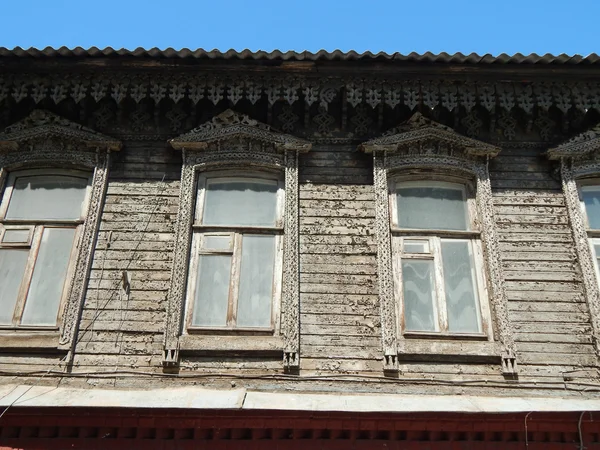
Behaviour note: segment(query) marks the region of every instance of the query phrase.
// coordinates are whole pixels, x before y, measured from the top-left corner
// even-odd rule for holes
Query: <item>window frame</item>
[[[464,340],[494,341],[491,323],[491,310],[489,302],[485,262],[481,239],[480,221],[478,219],[475,184],[471,178],[452,176],[442,171],[422,173],[418,169],[394,172],[388,176],[388,197],[391,246],[397,333],[400,338],[413,339]],[[465,209],[467,230],[453,230],[401,228],[398,223],[397,189],[400,184],[407,185],[434,187],[460,187],[466,204]],[[442,240],[468,241],[472,258],[475,288],[477,294],[478,324],[481,330],[477,333],[452,333],[447,330],[447,312],[441,246]],[[432,260],[434,265],[435,301],[436,331],[423,331],[407,330],[405,324],[403,290],[402,263],[403,259]],[[429,253],[408,253],[404,251],[404,242],[404,240],[427,240],[429,247]]]
[[[192,227],[192,234],[185,305],[185,316],[183,334],[192,335],[255,335],[274,336],[279,333],[281,326],[281,304],[283,269],[283,242],[285,233],[284,224],[285,190],[283,177],[280,173],[273,171],[244,170],[229,169],[202,172],[197,175],[194,190],[196,194]],[[227,180],[275,181],[277,186],[276,203],[276,217],[274,226],[220,225],[207,225],[202,223],[205,206],[208,180],[228,181]],[[275,254],[273,278],[273,296],[271,302],[271,327],[240,327],[229,323],[235,321],[235,310],[237,306],[240,276],[242,235],[266,235],[275,236]],[[199,260],[202,254],[227,254],[232,255],[229,291],[227,325],[223,327],[193,326],[192,319],[195,299]],[[212,249],[203,249],[202,244],[206,236],[224,236],[229,235],[232,241],[230,250]]]
[[[8,172],[4,186],[0,191],[0,248],[25,249],[29,250],[23,278],[21,282],[13,316],[13,324],[0,324],[0,330],[59,330],[68,296],[71,288],[69,281],[72,279],[75,268],[83,226],[89,205],[93,174],[91,171],[60,169],[41,168],[37,169],[16,170]],[[71,229],[75,230],[60,300],[58,307],[55,325],[23,325],[21,322],[38,257],[43,234],[46,229]],[[80,213],[78,218],[70,220],[60,219],[11,219],[6,217],[12,197],[15,182],[18,178],[39,176],[67,176],[87,180],[84,196]],[[29,229],[29,236],[28,243],[8,243],[2,242],[6,231],[12,229]]]
[[[498,242],[491,185],[488,167],[489,159],[495,157],[501,151],[500,147],[460,135],[452,129],[415,112],[411,118],[379,137],[359,145],[359,149],[373,156],[373,172],[375,196],[375,227],[377,242],[378,289],[381,317],[383,372],[396,376],[400,368],[400,361],[439,361],[500,363],[503,376],[514,378],[517,374],[517,357],[512,325],[508,311],[508,303]],[[465,177],[473,180],[482,243],[489,304],[491,311],[490,331],[491,341],[479,341],[452,339],[406,339],[398,333],[392,248],[388,177],[408,170],[422,175],[441,174]]]
[[[57,329],[50,330],[36,329],[0,330],[0,348],[26,351],[67,352],[66,364],[72,362],[81,313],[85,299],[108,181],[111,152],[119,151],[123,145],[120,141],[73,122],[46,110],[33,110],[26,117],[7,127],[0,135],[0,193],[4,198],[4,191],[10,173],[18,171],[35,170],[49,170],[55,173],[62,170],[73,171],[84,171],[91,175],[91,187],[87,195],[87,200],[82,210],[86,212],[85,219],[80,226],[80,234],[74,242],[75,253],[71,253],[72,268],[66,279],[69,289],[64,301],[60,319],[57,323]]]
[[[296,372],[299,368],[300,356],[300,287],[298,154],[310,151],[312,144],[306,140],[282,133],[248,116],[232,110],[226,110],[196,128],[169,141],[173,149],[182,151],[182,164],[180,194],[180,207],[177,220],[172,275],[168,294],[163,353],[163,366],[169,370],[177,370],[182,352],[195,355],[206,354],[251,354],[256,357],[277,358],[282,357],[283,370]],[[281,173],[285,181],[285,202],[283,248],[281,310],[281,331],[270,336],[246,336],[192,335],[184,333],[185,307],[189,270],[189,259],[194,216],[196,177],[203,172],[235,169],[242,173],[251,170]]]
[[[587,209],[583,197],[584,188],[589,187],[597,187],[600,192],[600,178],[596,175],[593,176],[581,177],[575,180],[577,192],[579,212],[580,212],[584,227],[584,232],[587,238],[587,243],[592,261],[596,278],[596,283],[600,289],[600,261],[597,260],[600,256],[595,249],[595,244],[600,245],[600,229],[591,228]]]

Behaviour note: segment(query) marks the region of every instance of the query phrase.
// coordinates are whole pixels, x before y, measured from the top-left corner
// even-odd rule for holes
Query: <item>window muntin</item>
[[[427,334],[455,336],[487,336],[489,328],[486,322],[489,315],[483,277],[480,235],[474,215],[475,208],[473,204],[468,183],[399,179],[391,181],[390,192],[391,220],[399,313],[400,329],[404,335]]]
[[[0,287],[0,328],[33,327],[56,328],[67,292],[67,281],[73,267],[75,244],[82,225],[91,183],[90,173],[56,170],[51,172],[34,170],[10,172],[0,203]]]
[[[278,318],[281,277],[281,255],[283,227],[283,186],[279,178],[266,178],[264,174],[242,177],[207,174],[199,177],[192,249],[190,261],[190,281],[188,285],[188,314],[187,325],[188,331],[216,330],[233,331],[272,331],[278,327]]]

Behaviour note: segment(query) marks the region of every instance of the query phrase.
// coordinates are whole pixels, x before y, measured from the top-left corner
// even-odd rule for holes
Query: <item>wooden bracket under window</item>
[[[507,349],[502,355],[502,371],[503,375],[513,377],[517,375],[517,364],[516,355],[513,350]]]
[[[163,356],[163,366],[166,368],[178,367],[179,363],[179,346],[175,347],[177,348],[171,349],[165,348]]]
[[[284,359],[283,361],[284,365],[284,369],[287,371],[297,369],[299,368],[299,356],[297,352],[284,352]]]
[[[386,372],[395,373],[399,371],[399,366],[398,355],[396,354],[387,354],[385,355],[384,356],[384,372]]]

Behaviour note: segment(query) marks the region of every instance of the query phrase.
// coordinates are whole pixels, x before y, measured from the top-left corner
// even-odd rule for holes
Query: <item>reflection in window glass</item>
[[[582,195],[588,220],[589,228],[592,229],[600,229],[600,186],[583,186],[582,189]]]
[[[75,233],[75,228],[44,228],[42,239],[38,253],[34,271],[21,322],[27,325],[56,325],[57,314],[61,300]]]
[[[23,278],[29,252],[27,249],[0,249],[0,324],[4,325],[13,323],[12,322],[20,286]]]
[[[202,224],[207,225],[237,225],[260,226],[274,226],[276,218],[278,182],[274,180],[231,180],[223,181],[216,179],[207,181],[206,186],[204,212]]]
[[[192,317],[192,326],[222,327],[226,325],[230,283],[231,260],[231,256],[225,255],[201,255],[199,262],[198,273],[196,285],[196,295]]]
[[[403,259],[402,264],[403,290],[405,321],[405,327],[407,331],[435,331],[437,328],[437,324],[435,303],[434,260],[417,260]]]
[[[244,235],[243,240],[237,319],[237,324],[241,327],[262,327],[267,328],[271,326],[271,314],[273,290],[273,278],[275,251],[275,236]]]
[[[52,175],[26,176],[16,178],[13,188],[6,216],[7,219],[34,220],[38,219],[51,220],[75,220],[80,218],[82,213],[82,206],[85,198],[88,182],[88,178]]]
[[[459,333],[477,333],[481,331],[474,273],[473,260],[470,249],[470,242],[462,240],[442,240],[441,246],[448,319],[448,331]]]
[[[398,223],[401,228],[428,229],[453,230],[468,230],[466,203],[463,187],[458,185],[454,186],[448,183],[443,186],[418,186],[408,182],[399,184],[396,191],[398,219]]]

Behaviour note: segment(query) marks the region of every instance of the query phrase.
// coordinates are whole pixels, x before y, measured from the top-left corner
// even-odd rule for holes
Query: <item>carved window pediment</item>
[[[17,228],[33,230],[33,241],[23,243],[23,248],[36,245],[45,230],[60,230],[67,234],[75,230],[78,243],[65,264],[67,272],[61,297],[61,319],[57,324],[58,330],[49,332],[41,328],[21,337],[13,332],[10,337],[0,334],[0,347],[7,346],[22,348],[51,348],[68,351],[75,345],[79,317],[84,299],[96,241],[107,183],[110,152],[121,149],[121,142],[72,122],[48,111],[34,110],[28,117],[6,128],[0,135],[0,196],[3,200],[4,209],[0,213],[0,226],[6,236],[6,230]],[[19,199],[14,195],[15,189],[27,189],[19,186],[19,177],[31,183],[52,185],[52,180],[61,179],[63,183],[71,183],[76,179],[88,180],[80,218],[58,221],[46,214],[54,203],[50,201],[42,210],[47,212],[36,222],[27,217],[17,226],[14,218],[7,210],[7,206]],[[31,292],[21,289],[18,297],[22,303],[27,296],[28,303]],[[44,278],[44,273],[40,272],[38,277]],[[29,279],[26,272],[22,280]],[[33,265],[35,256],[30,256]],[[11,246],[5,243],[5,250]],[[43,215],[40,210],[36,214]]]
[[[417,112],[409,120],[387,132],[383,136],[361,144],[361,148],[367,153],[384,150],[390,153],[409,155],[414,154],[423,154],[474,157],[495,157],[500,151],[499,147],[461,135],[447,126],[437,123]]]
[[[236,141],[250,143],[258,143],[265,147],[283,150],[290,149],[301,152],[309,151],[311,147],[310,143],[302,139],[276,131],[269,126],[247,116],[228,109],[204,124],[170,141],[171,146],[176,149],[194,149],[198,150],[211,148],[211,144],[227,143],[231,144]]]
[[[588,130],[577,135],[547,151],[547,157],[552,160],[556,160],[564,158],[568,158],[576,160],[581,159],[588,159],[596,156],[600,147],[600,124],[597,125]]]
[[[297,369],[299,365],[299,312],[298,153],[310,151],[311,143],[276,131],[267,125],[233,111],[227,110],[201,126],[170,141],[172,147],[183,152],[180,200],[174,254],[174,263],[169,294],[164,353],[164,366],[177,366],[180,352],[204,353],[212,351],[282,352],[285,369]],[[274,331],[269,335],[244,335],[237,330],[234,309],[238,298],[235,277],[232,276],[228,303],[227,324],[222,327],[231,329],[218,330],[221,335],[211,336],[210,330],[201,330],[201,336],[184,325],[186,313],[189,317],[189,305],[196,301],[189,288],[195,276],[199,276],[197,265],[198,258],[193,249],[200,248],[200,253],[209,254],[199,243],[215,231],[205,224],[196,212],[197,205],[206,205],[204,193],[211,178],[218,177],[238,182],[246,176],[251,176],[254,183],[261,177],[261,170],[265,179],[278,173],[284,181],[282,193],[283,220],[271,230],[262,230],[263,233],[279,233],[277,240],[283,244],[282,259],[275,258],[276,277],[281,275],[281,300],[279,305],[273,293],[274,310],[276,315],[280,304],[280,317],[274,318]],[[238,246],[243,244],[246,233],[258,233],[257,229],[243,229],[234,225],[216,231],[234,236]],[[233,268],[239,252],[235,246],[231,252]]]
[[[465,358],[469,355],[484,358],[501,359],[504,374],[513,376],[516,372],[516,351],[508,314],[508,307],[498,249],[487,160],[499,154],[500,148],[462,136],[451,129],[416,113],[410,120],[393,129],[384,136],[364,143],[359,148],[374,156],[374,177],[376,197],[376,230],[378,249],[378,270],[384,358],[384,370],[398,371],[399,360],[414,357],[448,357]],[[438,312],[441,324],[434,334],[440,334],[436,339],[423,341],[400,331],[407,326],[405,321],[397,316],[403,296],[399,290],[403,282],[395,273],[399,266],[399,255],[406,253],[403,246],[406,239],[412,242],[427,242],[435,247],[436,242],[468,242],[476,249],[480,244],[483,250],[482,265],[476,257],[472,261],[482,278],[479,283],[482,312],[488,303],[493,316],[492,327],[495,332],[482,333],[480,340],[444,339],[442,331],[446,330],[444,303]],[[469,200],[471,215],[476,220],[467,232],[436,230],[407,230],[399,226],[395,218],[401,212],[396,209],[396,197],[392,187],[400,180],[409,179],[413,183],[438,183],[449,177],[473,187],[473,193]],[[443,294],[441,276],[436,275],[439,296]],[[426,255],[419,257],[435,261],[437,253],[432,251],[433,259]],[[414,254],[407,254],[407,258],[415,258]]]
[[[48,142],[53,142],[63,147],[71,147],[81,150],[94,150],[99,149],[117,151],[121,149],[121,142],[83,126],[70,121],[46,110],[34,110],[31,114],[22,120],[6,128],[5,132],[0,134],[0,150],[9,151],[33,145],[39,145],[46,146]]]

